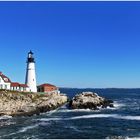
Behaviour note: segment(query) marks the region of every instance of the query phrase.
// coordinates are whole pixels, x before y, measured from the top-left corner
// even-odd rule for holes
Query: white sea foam
[[[57,108],[57,109],[46,112],[40,113],[40,115],[44,115],[49,116],[58,111],[59,108]]]
[[[36,120],[43,121],[54,121],[67,120],[72,120],[81,119],[94,118],[102,118],[115,116],[115,113],[114,115],[104,114],[93,114],[89,115],[85,115],[73,117],[65,118],[44,118],[38,119]]]
[[[7,120],[5,121],[0,121],[0,128],[2,126],[6,126],[16,124],[16,122],[11,121]]]
[[[82,119],[95,118],[113,118],[118,119],[131,120],[140,120],[140,116],[124,116],[116,114],[93,114],[91,115],[87,115],[72,117],[69,119],[73,120],[78,119]]]
[[[99,112],[99,110],[95,110],[87,109],[62,109],[58,111],[63,113],[64,112],[89,112],[94,111],[95,112]]]
[[[114,107],[109,107],[109,106],[106,108],[104,108],[98,107],[99,110],[85,109],[64,109],[56,110],[56,111],[64,113],[62,112],[100,112],[102,110],[108,109],[113,110],[120,109],[120,108],[125,106],[125,104],[124,103],[120,103],[116,101],[114,101]]]
[[[42,121],[54,121],[65,120],[61,118],[40,118],[42,119],[37,119],[35,120]]]
[[[69,118],[72,120],[81,119],[96,118],[104,118],[115,117],[117,115],[115,114],[92,114],[90,115],[85,115],[73,117]]]
[[[52,110],[48,112],[47,111],[47,116],[49,116],[58,111],[58,109],[54,109],[56,110]]]
[[[12,133],[0,136],[0,138],[13,135],[18,133],[16,132],[14,133]]]
[[[123,137],[125,136],[114,136],[114,138],[113,137],[112,135],[110,138],[110,136],[105,139],[108,139],[115,139],[113,140],[118,139],[133,140],[140,140],[140,137],[134,137],[130,138],[127,136]]]
[[[140,116],[119,116],[119,119],[132,120],[140,120]]]
[[[30,129],[32,129],[39,126],[37,125],[39,124],[34,124],[36,125],[33,125],[21,128],[20,130],[6,135],[0,136],[0,138],[3,137],[10,136],[21,133],[25,132]]]
[[[140,140],[140,137],[135,137],[129,138],[129,137],[125,139],[130,140]]]
[[[114,107],[118,109],[125,106],[125,104],[124,103],[120,103],[116,101],[114,101]]]
[[[32,129],[38,127],[38,124],[34,124],[36,125],[32,125],[30,126],[24,127],[20,130],[18,131],[19,133],[24,132],[25,132],[30,129]]]
[[[82,132],[84,131],[80,130],[75,126],[65,126],[65,128],[69,128],[75,130],[73,131]]]
[[[140,120],[140,116],[124,116],[116,114],[92,114],[88,115],[85,115],[72,117],[66,118],[46,118],[38,119],[36,120],[43,121],[59,121],[64,120],[62,121],[69,120],[73,120],[82,119],[97,118],[113,118],[117,119],[130,120],[135,120],[139,121]]]
[[[4,115],[0,117],[0,120],[8,119],[12,118],[12,116]]]

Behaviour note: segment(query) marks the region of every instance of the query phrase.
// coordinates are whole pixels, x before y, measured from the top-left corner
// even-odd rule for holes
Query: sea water
[[[84,139],[95,139],[124,138],[140,138],[140,89],[60,89],[62,92],[67,94],[71,98],[76,94],[85,91],[92,91],[97,93],[101,96],[105,97],[114,101],[114,108],[109,108],[97,110],[96,111],[87,109],[75,110],[70,109],[65,105],[58,109],[45,113],[40,114],[42,115],[35,115],[31,117],[20,117],[0,116],[0,139],[5,139],[3,138],[12,139],[21,138],[25,139],[29,138],[36,139],[52,139],[50,138],[59,139],[79,139],[77,138]]]

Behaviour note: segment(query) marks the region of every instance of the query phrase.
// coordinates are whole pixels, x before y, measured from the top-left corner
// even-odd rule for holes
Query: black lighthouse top
[[[30,52],[28,54],[27,63],[32,62],[36,63],[35,62],[34,57],[33,58],[33,53],[30,49]]]

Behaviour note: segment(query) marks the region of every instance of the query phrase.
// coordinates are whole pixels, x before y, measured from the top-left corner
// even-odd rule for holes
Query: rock
[[[100,96],[99,97],[97,93],[89,92],[83,92],[79,94],[78,94],[74,97],[72,99],[69,103],[69,107],[73,109],[91,109],[95,110],[99,108],[100,107],[105,108],[109,106],[109,107],[113,107],[113,101],[111,100],[106,99]]]
[[[19,116],[30,116],[34,114],[40,114],[40,113],[49,111],[57,108],[66,103],[68,99],[66,95],[62,94],[52,94],[42,95],[34,93],[24,94],[18,93],[20,92],[13,93],[9,91],[0,91],[0,116],[2,115]]]
[[[113,101],[111,100],[104,99],[104,101],[102,105],[102,108],[105,108],[109,106],[110,107],[115,107],[113,105]]]

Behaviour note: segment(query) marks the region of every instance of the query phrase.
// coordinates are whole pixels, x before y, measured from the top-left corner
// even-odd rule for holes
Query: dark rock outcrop
[[[43,112],[45,112],[56,109],[57,108],[66,103],[67,101],[68,100],[66,95],[65,94],[61,94],[55,93],[43,95],[35,93],[22,93],[22,94],[18,92],[4,91],[0,91],[0,115],[20,116],[30,116],[34,114],[39,114]]]
[[[99,108],[100,107],[104,108],[109,107],[113,107],[113,101],[111,100],[106,99],[100,96],[98,96],[98,94],[91,92],[83,92],[80,94],[78,94],[74,97],[72,99],[69,104],[69,107],[73,109],[91,109],[95,110]]]

